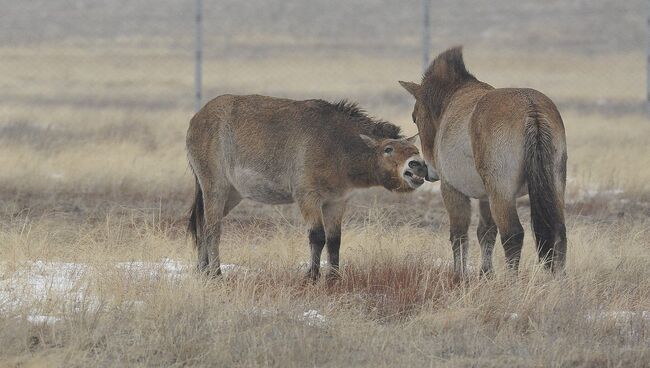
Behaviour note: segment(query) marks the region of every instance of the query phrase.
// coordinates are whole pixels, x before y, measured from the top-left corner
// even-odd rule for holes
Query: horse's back
[[[489,91],[477,102],[472,119],[472,124],[476,125],[475,129],[485,129],[492,130],[509,128],[510,131],[517,131],[522,129],[525,117],[535,114],[545,117],[551,124],[562,126],[562,121],[557,108],[551,99],[544,94],[534,89],[526,88],[500,88]]]

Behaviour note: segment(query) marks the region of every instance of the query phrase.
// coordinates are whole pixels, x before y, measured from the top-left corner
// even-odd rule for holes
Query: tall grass
[[[628,223],[620,219],[608,224],[594,224],[573,216],[569,218],[570,245],[567,276],[556,278],[546,272],[536,262],[531,241],[526,240],[522,270],[518,276],[506,273],[500,248],[495,253],[497,276],[489,280],[475,275],[465,281],[454,281],[447,261],[452,257],[446,237],[409,223],[390,223],[390,210],[374,207],[355,214],[360,221],[348,222],[344,229],[341,279],[337,282],[307,282],[300,264],[308,258],[305,227],[293,223],[295,214],[266,214],[275,220],[247,225],[236,218],[227,223],[222,246],[222,261],[242,267],[218,280],[205,279],[193,273],[193,254],[178,225],[161,220],[154,210],[132,212],[114,209],[101,221],[76,222],[75,229],[64,215],[3,222],[1,256],[4,261],[1,285],[4,293],[9,282],[15,287],[29,280],[20,276],[32,260],[65,260],[87,265],[76,286],[85,290],[83,298],[72,303],[54,292],[47,298],[28,298],[16,308],[5,302],[0,319],[1,360],[15,364],[38,364],[45,361],[61,366],[114,365],[213,365],[270,366],[338,365],[433,365],[610,366],[616,362],[643,367],[648,361],[649,321],[641,312],[650,310],[650,282],[647,249],[650,239],[648,221]],[[166,257],[180,261],[186,266],[182,274],[153,273],[115,266],[118,261],[142,260],[156,262]],[[478,247],[472,238],[472,264],[478,263]],[[33,321],[34,315],[50,316],[57,320]],[[324,316],[314,320],[309,311]]]

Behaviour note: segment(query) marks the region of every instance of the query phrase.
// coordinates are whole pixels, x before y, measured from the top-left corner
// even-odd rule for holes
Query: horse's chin
[[[416,188],[412,188],[408,186],[405,187],[403,186],[392,191],[399,193],[409,193],[414,191],[415,189]]]
[[[410,178],[406,176],[398,177],[393,176],[389,177],[385,177],[385,179],[383,182],[383,186],[387,189],[393,192],[404,193],[408,193],[413,191],[421,186],[424,182],[424,180],[421,182],[410,180]]]
[[[406,181],[407,180],[403,180],[397,188],[393,189],[392,190],[392,191],[400,193],[408,193],[412,192],[418,188],[419,188],[419,185],[415,185]]]

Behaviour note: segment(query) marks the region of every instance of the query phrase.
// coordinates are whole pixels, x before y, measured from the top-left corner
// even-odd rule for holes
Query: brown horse
[[[296,202],[309,228],[309,241],[311,249],[311,261],[308,276],[315,279],[319,276],[321,251],[326,243],[333,277],[338,273],[341,224],[348,197],[353,189],[382,186],[392,191],[409,192],[422,185],[427,175],[427,168],[413,142],[402,137],[398,127],[390,123],[372,119],[355,105],[344,101],[334,104],[321,100],[296,101],[256,95],[246,96],[222,95],[207,103],[191,120],[186,140],[189,162],[196,180],[195,201],[191,211],[189,230],[193,234],[198,251],[198,270],[214,275],[220,274],[219,243],[222,219],[244,198],[267,204],[286,204]]]
[[[555,271],[563,271],[566,257],[566,234],[564,216],[564,199],[567,152],[563,121],[554,103],[543,94],[535,90],[520,88],[495,88],[476,79],[465,67],[461,47],[447,50],[436,58],[425,73],[421,83],[399,82],[415,99],[413,119],[419,130],[425,162],[440,175],[442,196],[450,218],[450,237],[453,251],[455,272],[460,275],[465,273],[468,246],[467,235],[471,215],[470,198],[479,199],[480,219],[477,233],[482,252],[482,273],[492,273],[492,253],[498,229],[508,265],[516,270],[519,263],[524,233],[516,209],[516,198],[529,193],[532,223],[538,257],[548,267]]]

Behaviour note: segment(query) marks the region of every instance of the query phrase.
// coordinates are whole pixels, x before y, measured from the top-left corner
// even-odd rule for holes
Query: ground
[[[0,43],[0,344],[0,363],[7,366],[450,366],[571,366],[650,366],[650,127],[644,109],[644,19],[641,2],[594,1],[586,15],[583,2],[549,2],[541,9],[537,2],[498,1],[498,5],[469,6],[466,2],[437,2],[433,12],[434,50],[464,42],[467,67],[479,78],[498,87],[525,86],[542,90],[558,103],[566,126],[568,153],[567,213],[568,259],[566,276],[555,278],[536,264],[526,197],[518,202],[526,232],[521,272],[515,276],[506,273],[502,248],[496,244],[494,279],[479,278],[475,212],[470,230],[472,275],[463,283],[452,279],[447,219],[437,185],[430,184],[411,194],[393,194],[379,188],[356,193],[344,222],[341,256],[343,273],[340,283],[306,283],[303,277],[308,256],[307,230],[295,206],[263,206],[245,201],[226,219],[221,249],[225,276],[215,281],[193,273],[196,255],[185,229],[194,186],[184,151],[184,135],[192,113],[191,42],[183,23],[160,27],[160,20],[174,13],[175,2],[160,2],[160,7],[114,3],[110,12],[93,2],[79,2],[74,9],[36,0],[19,13],[10,1]],[[296,98],[357,99],[373,115],[393,121],[410,134],[416,131],[410,120],[412,101],[396,80],[419,80],[418,26],[400,2],[381,0],[392,21],[356,24],[336,17],[350,10],[356,19],[371,19],[376,5],[319,9],[301,7],[301,2],[283,2],[256,18],[258,2],[238,12],[248,31],[207,36],[205,79],[207,97],[229,92],[270,94]],[[303,39],[285,35],[307,16],[316,18]],[[207,26],[229,31],[239,20],[220,18]],[[120,27],[100,17],[105,13],[129,21]],[[55,18],[59,26],[40,30],[36,24]],[[141,6],[151,10],[148,17],[131,17]],[[157,25],[138,35],[138,22]],[[276,21],[284,11],[293,14],[289,22]],[[359,39],[341,40],[341,34],[359,33]],[[618,17],[616,22],[603,22],[603,13]],[[233,8],[206,14],[234,14]]]

